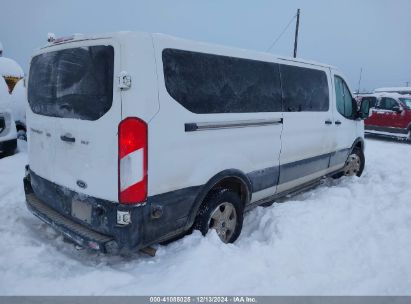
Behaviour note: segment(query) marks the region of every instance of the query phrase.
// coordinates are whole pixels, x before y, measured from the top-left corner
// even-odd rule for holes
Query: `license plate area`
[[[81,201],[75,200],[72,201],[71,215],[76,218],[85,222],[89,224],[91,224],[92,205],[91,207],[91,205]]]

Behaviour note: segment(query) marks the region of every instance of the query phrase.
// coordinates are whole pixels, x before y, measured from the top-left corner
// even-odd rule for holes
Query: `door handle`
[[[341,125],[342,124],[341,121],[335,121],[336,126],[337,125]]]
[[[75,138],[73,137],[71,137],[67,135],[63,135],[60,137],[62,141],[73,143],[75,142]]]
[[[325,124],[330,125],[332,124],[332,121],[331,120],[327,120],[326,119]]]

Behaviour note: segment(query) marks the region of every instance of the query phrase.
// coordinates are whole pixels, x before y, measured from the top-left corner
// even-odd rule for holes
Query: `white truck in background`
[[[24,74],[24,72],[20,65],[14,60],[10,58],[2,57],[3,49],[0,42],[0,79],[4,80],[6,87],[6,91],[10,96],[10,98],[3,98],[3,102],[5,101],[10,104],[5,106],[12,112],[18,134],[18,138],[21,139],[26,140],[26,114],[25,110],[27,102],[27,98]],[[3,83],[1,86],[3,87]]]

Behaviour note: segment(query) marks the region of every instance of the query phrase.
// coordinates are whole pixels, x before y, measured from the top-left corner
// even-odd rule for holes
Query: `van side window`
[[[396,100],[391,98],[386,97],[382,97],[378,105],[378,108],[384,110],[392,110],[394,106],[398,106],[398,104]]]
[[[284,65],[280,65],[281,76],[284,96],[284,111],[328,111],[329,107],[329,90],[326,73],[324,71],[294,66]]]
[[[352,96],[345,82],[342,78],[338,76],[334,76],[335,88],[336,100],[336,104],[338,112],[342,115],[347,118],[351,118],[352,116],[353,110],[352,106],[353,108]]]
[[[171,97],[188,110],[197,114],[218,113],[277,112],[282,111],[282,99],[280,77],[278,64],[246,59],[173,49],[165,49],[162,54],[164,74],[166,88]]]

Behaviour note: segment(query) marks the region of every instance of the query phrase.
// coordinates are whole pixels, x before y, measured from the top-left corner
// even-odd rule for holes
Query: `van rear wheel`
[[[194,226],[194,229],[199,230],[205,236],[210,229],[214,229],[223,243],[232,243],[237,239],[241,232],[243,223],[243,217],[244,207],[242,201],[237,193],[228,189],[218,189],[220,190],[215,190],[209,193],[201,206],[196,218]]]

